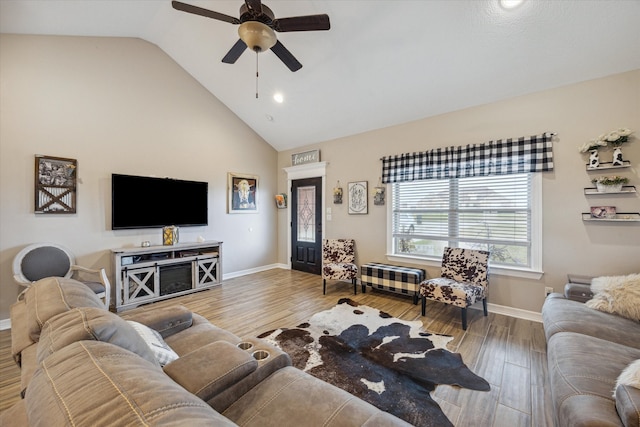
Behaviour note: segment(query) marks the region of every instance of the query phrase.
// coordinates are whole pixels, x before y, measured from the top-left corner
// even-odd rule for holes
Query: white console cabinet
[[[222,277],[222,242],[211,241],[199,243],[182,243],[170,246],[157,246],[134,248],[112,249],[115,279],[112,303],[118,311],[134,308],[142,304],[153,302],[209,288],[220,284]]]

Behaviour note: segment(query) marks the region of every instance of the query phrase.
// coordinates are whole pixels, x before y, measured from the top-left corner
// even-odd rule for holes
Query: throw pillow
[[[633,274],[625,276],[606,276],[594,278],[591,283],[591,289],[594,294],[593,298],[585,303],[589,307],[605,312],[616,314],[633,320],[640,321],[640,274]]]
[[[622,372],[618,378],[616,383],[616,387],[623,385],[634,387],[640,389],[640,358],[626,367]]]
[[[179,358],[179,357],[169,346],[163,339],[159,332],[147,326],[137,322],[128,320],[127,322],[132,326],[149,347],[154,355],[160,366],[164,366],[169,363]]]

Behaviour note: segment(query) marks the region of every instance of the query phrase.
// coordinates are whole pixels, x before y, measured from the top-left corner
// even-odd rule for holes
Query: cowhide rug
[[[418,426],[453,426],[430,395],[438,384],[456,385],[475,390],[488,391],[490,387],[487,381],[470,371],[459,354],[448,351],[445,346],[453,337],[421,332],[422,322],[396,319],[386,313],[357,303],[349,299],[341,299],[334,308],[314,314],[308,322],[291,329],[279,329],[263,333],[259,337],[272,343],[290,355],[294,366],[355,395],[383,410]]]

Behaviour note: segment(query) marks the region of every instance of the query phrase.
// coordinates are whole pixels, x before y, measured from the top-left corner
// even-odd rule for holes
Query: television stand
[[[222,242],[213,241],[198,243],[181,243],[169,246],[157,246],[133,248],[112,249],[113,267],[115,278],[112,303],[117,312],[133,308],[140,305],[211,288],[220,284],[222,279]]]

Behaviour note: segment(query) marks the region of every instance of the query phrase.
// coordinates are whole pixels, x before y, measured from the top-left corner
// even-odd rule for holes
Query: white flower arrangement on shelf
[[[610,143],[614,147],[620,147],[623,143],[628,141],[628,137],[634,132],[627,128],[621,128],[616,130],[612,131],[605,135],[601,135],[599,139],[603,139]]]
[[[588,152],[590,151],[600,149],[598,148],[607,146],[607,141],[605,140],[595,139],[597,140],[591,140],[583,144],[579,147],[579,151],[582,153]]]
[[[599,149],[601,147],[605,147],[610,143],[614,147],[620,147],[623,143],[628,141],[628,137],[635,131],[633,131],[627,128],[620,128],[601,135],[596,139],[587,142],[583,144],[579,147],[579,151],[583,153],[586,152]]]

